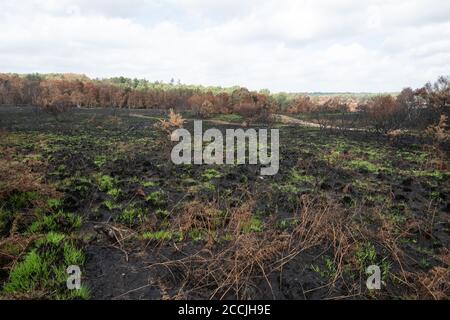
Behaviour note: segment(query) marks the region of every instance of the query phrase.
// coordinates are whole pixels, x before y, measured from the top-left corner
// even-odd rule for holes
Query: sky
[[[29,73],[72,72],[100,78],[118,76],[169,82],[172,78],[183,83],[226,86],[241,85],[253,90],[268,89],[273,92],[396,92],[405,87],[419,87],[441,75],[450,75],[450,0],[340,0],[122,0],[0,0],[0,72]]]

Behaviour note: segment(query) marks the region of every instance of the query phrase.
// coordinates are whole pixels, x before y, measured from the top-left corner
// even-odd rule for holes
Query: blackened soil
[[[178,166],[171,164],[167,150],[161,150],[153,125],[161,115],[161,111],[75,110],[57,120],[32,108],[18,108],[0,107],[0,128],[16,138],[8,143],[20,154],[40,154],[48,165],[45,180],[56,185],[64,195],[64,211],[75,213],[83,218],[81,230],[73,235],[83,242],[87,260],[84,270],[84,278],[94,299],[161,299],[181,297],[191,299],[210,298],[215,289],[206,287],[195,290],[185,269],[165,266],[166,262],[184,259],[206,248],[217,254],[227,245],[220,241],[213,246],[205,239],[196,240],[187,234],[183,241],[151,241],[142,239],[142,234],[158,225],[161,231],[169,227],[160,212],[179,214],[179,208],[193,200],[216,203],[224,211],[240,207],[251,198],[255,201],[254,216],[267,226],[255,232],[276,228],[296,218],[303,208],[302,196],[332,200],[364,228],[374,231],[381,227],[376,222],[375,211],[400,231],[410,222],[417,221],[419,226],[399,240],[399,245],[406,255],[401,267],[378,239],[365,239],[375,247],[377,263],[385,262],[391,266],[389,272],[395,274],[401,270],[424,274],[436,267],[448,267],[440,257],[449,249],[450,175],[447,160],[437,168],[433,163],[433,150],[427,147],[428,143],[414,135],[392,141],[383,136],[362,131],[338,132],[291,126],[280,127],[280,170],[275,176],[260,176],[261,165],[220,166],[192,165]],[[246,293],[247,297],[265,299],[317,299],[342,297],[355,298],[373,297],[364,287],[366,276],[354,270],[328,287],[333,267],[329,261],[334,259],[333,247],[326,245],[314,247],[295,256],[280,269],[265,276],[255,275]],[[391,279],[381,296],[390,299],[409,294],[403,285]],[[111,234],[111,225],[131,236],[118,240],[120,233]],[[160,192],[160,201],[153,202],[145,197],[155,192]],[[105,176],[113,179],[113,186],[101,187]],[[124,213],[136,209],[139,214],[130,218],[124,217]],[[448,158],[450,148],[448,142],[440,147]],[[204,121],[204,130],[217,125]],[[219,125],[221,131],[235,126]],[[230,292],[222,298],[237,298]],[[185,127],[192,132],[192,120]]]

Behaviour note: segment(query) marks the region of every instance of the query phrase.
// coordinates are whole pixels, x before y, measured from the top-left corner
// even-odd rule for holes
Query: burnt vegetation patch
[[[89,298],[122,299],[331,299],[449,299],[449,281],[450,173],[448,127],[440,83],[416,92],[404,91],[400,97],[368,100],[360,111],[346,116],[344,124],[356,121],[359,125],[345,129],[332,123],[337,116],[328,114],[315,121],[318,110],[310,100],[300,97],[287,112],[293,122],[247,119],[264,99],[246,92],[234,93],[238,108],[225,114],[214,107],[220,95],[194,95],[188,102],[193,110],[166,113],[160,110],[96,109],[73,108],[57,115],[35,111],[33,107],[0,107],[0,294],[1,298],[85,299]],[[168,137],[172,129],[182,127],[192,130],[193,118],[208,118],[204,128],[214,127],[224,131],[228,128],[269,126],[280,128],[280,170],[275,176],[261,176],[259,165],[173,165],[168,156],[173,142]],[[388,117],[400,117],[405,99],[435,106],[440,115],[424,121],[423,128],[394,128],[398,122]],[[81,291],[67,291],[65,269],[72,264],[79,265],[83,273]],[[371,265],[379,265],[383,284],[381,290],[368,290],[366,268]],[[340,106],[343,101],[330,100],[326,106]]]

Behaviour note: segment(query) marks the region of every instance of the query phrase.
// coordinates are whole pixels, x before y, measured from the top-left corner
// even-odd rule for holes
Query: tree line
[[[50,75],[31,74],[27,75],[7,74],[0,74],[0,104],[7,105],[34,105],[53,113],[64,111],[71,108],[117,108],[140,109],[165,109],[174,108],[179,111],[191,110],[202,116],[207,117],[217,113],[227,113],[238,112],[248,115],[259,114],[265,110],[274,110],[276,103],[269,95],[250,91],[245,88],[237,87],[228,88],[193,86],[170,83],[155,82],[151,83],[146,80],[131,79],[122,77],[100,80],[72,74]]]
[[[106,79],[91,79],[83,75],[71,74],[29,74],[25,75],[11,74],[0,74],[0,105],[34,105],[52,113],[58,113],[73,108],[116,108],[139,109],[167,109],[174,108],[178,111],[191,111],[200,117],[206,118],[218,114],[237,113],[248,119],[268,120],[273,113],[285,113],[293,115],[309,114],[319,123],[323,120],[345,122],[349,113],[358,114],[358,121],[377,130],[386,132],[390,130],[419,126],[424,127],[439,121],[440,115],[449,116],[450,92],[450,78],[442,76],[433,83],[429,83],[418,89],[405,88],[397,95],[390,94],[353,96],[349,95],[329,95],[323,96],[283,93],[271,94],[268,90],[252,91],[242,87],[233,87],[227,88],[186,85],[179,83],[150,82],[144,79],[133,79],[122,77]]]

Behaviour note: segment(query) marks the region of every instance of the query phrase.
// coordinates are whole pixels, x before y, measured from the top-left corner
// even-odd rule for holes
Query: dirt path
[[[319,124],[312,122],[302,120],[292,117],[286,115],[278,114],[274,114],[273,116],[276,122],[279,123],[289,125],[297,125],[306,127],[317,128],[321,127]],[[203,121],[212,123],[220,125],[240,125],[239,123],[220,120],[210,119],[203,120]],[[367,129],[361,128],[339,128],[335,126],[328,126],[328,125],[323,128],[330,129],[344,129],[350,131],[367,131]],[[148,116],[133,113],[129,116],[140,118],[150,119],[155,120],[162,120],[163,118]],[[193,119],[186,119],[189,120],[195,120]]]
[[[315,123],[309,122],[308,122],[291,117],[285,115],[275,114],[274,117],[276,121],[285,124],[296,124],[306,126],[315,127],[319,127],[319,125]],[[235,122],[230,122],[222,120],[210,119],[205,119],[204,121],[222,125],[233,125],[240,124]],[[147,119],[158,120],[163,120],[163,117],[159,117],[149,116],[133,113],[130,114],[131,118],[132,117]],[[195,120],[193,119],[186,119],[189,120]]]
[[[295,124],[308,127],[320,128],[321,127],[319,124],[302,120],[288,116],[279,114],[275,114],[274,116],[276,120],[276,121],[280,122],[284,124]],[[326,125],[322,127],[328,129],[340,129],[350,131],[364,131],[362,132],[369,131],[365,128],[345,127],[340,128],[335,126]]]
[[[320,125],[315,123],[311,122],[304,121],[299,119],[284,115],[279,114],[275,114],[274,117],[277,122],[280,122],[284,124],[296,124],[304,126],[313,127],[320,127]]]
[[[206,119],[202,121],[213,123],[220,125],[235,125],[240,123],[227,122],[227,121],[211,119]],[[131,113],[130,116],[133,117],[147,119],[158,120],[162,120],[165,118],[161,117],[157,117],[149,116],[133,113]],[[197,120],[195,119],[185,119],[188,120]]]

